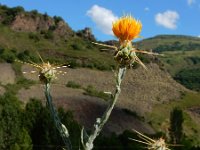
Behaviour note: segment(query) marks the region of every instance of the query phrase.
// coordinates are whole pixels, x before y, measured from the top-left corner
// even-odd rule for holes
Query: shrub
[[[38,34],[32,32],[30,33],[29,34],[29,39],[35,40],[33,41],[36,42],[40,41],[40,38]]]
[[[44,35],[44,38],[47,39],[54,39],[54,36],[52,31],[46,31]]]
[[[27,89],[35,83],[35,81],[27,79],[23,77],[21,77],[17,79],[17,84],[18,84],[26,89]]]
[[[77,83],[73,81],[68,81],[68,84],[67,82],[66,87],[75,88],[82,88],[80,87],[82,86]]]
[[[53,31],[57,28],[56,27],[55,25],[51,25],[49,28],[49,31]]]
[[[2,23],[8,25],[10,25],[12,23],[16,16],[17,15],[23,12],[24,12],[24,8],[19,6],[17,7],[12,8],[4,7],[3,6],[4,11],[5,11],[3,15],[2,13],[3,19]]]
[[[82,45],[79,43],[74,43],[70,45],[72,46],[71,47],[75,50],[80,50],[84,49],[83,45]]]
[[[184,69],[177,73],[174,78],[176,79],[174,80],[176,80],[182,84],[186,87],[190,89],[199,91],[200,89],[200,69],[198,68],[194,69],[196,68],[192,69]]]
[[[45,12],[43,15],[44,20],[47,21],[48,19],[48,14]]]
[[[15,61],[16,57],[16,51],[15,50],[5,49],[1,49],[0,54],[1,52],[1,56],[0,57],[4,60],[9,63],[13,63]]]
[[[39,14],[37,10],[32,10],[30,13],[32,18],[35,19]]]
[[[18,53],[17,58],[23,61],[31,60],[32,61],[36,63],[40,61],[39,60],[38,57],[35,56],[30,53],[31,52],[27,50],[23,50],[25,51]]]
[[[79,64],[78,61],[76,59],[72,59],[68,61],[70,66],[70,68],[76,68],[81,66],[80,62]]]
[[[109,100],[110,99],[110,95],[106,94],[102,91],[99,91],[95,89],[92,85],[88,85],[86,89],[85,88],[85,93],[84,94],[92,96],[101,98],[105,100]]]
[[[53,18],[55,22],[56,26],[60,21],[63,21],[63,18],[59,16],[54,16]]]

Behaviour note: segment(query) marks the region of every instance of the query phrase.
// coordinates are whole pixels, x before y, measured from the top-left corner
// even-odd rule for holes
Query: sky
[[[73,30],[77,31],[83,29],[87,27],[91,28],[93,33],[97,39],[102,41],[116,39],[112,32],[112,22],[121,17],[128,14],[141,21],[143,25],[143,27],[140,35],[144,38],[147,38],[162,34],[174,34],[195,36],[200,38],[200,0],[0,0],[0,4],[9,6],[10,7],[20,6],[24,7],[28,11],[37,9],[41,13],[46,13],[51,16],[61,16],[69,25]]]

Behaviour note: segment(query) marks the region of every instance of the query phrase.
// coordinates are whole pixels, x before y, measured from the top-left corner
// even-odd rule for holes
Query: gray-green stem
[[[119,67],[119,68],[116,81],[116,87],[114,95],[113,95],[111,100],[107,108],[102,117],[103,118],[97,118],[96,123],[94,125],[94,129],[92,131],[91,135],[89,136],[88,137],[84,130],[83,128],[82,130],[81,137],[81,141],[83,145],[84,150],[91,150],[93,149],[93,145],[94,141],[101,131],[103,127],[108,120],[115,105],[117,101],[121,91],[121,83],[125,74],[126,70],[126,67]]]
[[[52,102],[52,98],[50,92],[50,83],[46,83],[45,86],[45,95],[47,100],[47,104],[49,108],[50,112],[56,126],[56,127],[58,130],[64,142],[65,146],[67,149],[68,150],[72,150],[71,141],[70,143],[68,130],[65,126],[65,125],[62,124],[59,117],[57,112]]]

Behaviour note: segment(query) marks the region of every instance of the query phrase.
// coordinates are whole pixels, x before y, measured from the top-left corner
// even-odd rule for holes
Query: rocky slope
[[[137,113],[142,116],[151,111],[151,109],[154,105],[159,104],[166,103],[172,100],[180,99],[182,93],[187,90],[181,85],[174,81],[168,73],[160,69],[158,65],[154,63],[147,64],[148,70],[144,70],[141,66],[136,69],[132,69],[128,70],[124,81],[122,84],[122,93],[119,100],[117,105],[122,108],[128,109],[132,111]],[[100,71],[88,69],[81,68],[79,69],[67,69],[67,73],[66,77],[60,76],[56,82],[59,84],[67,84],[68,81],[72,81],[80,85],[84,88],[87,88],[88,85],[90,85],[99,91],[109,91],[113,92],[115,87],[114,73],[110,71]],[[25,74],[28,79],[36,79],[38,76]],[[26,65],[21,69],[24,71],[29,70]]]
[[[149,133],[153,132],[149,125],[144,123],[138,119],[137,115],[141,116],[145,116],[145,114],[151,112],[152,107],[158,104],[162,104],[167,103],[172,100],[178,100],[181,96],[184,91],[188,91],[184,87],[177,83],[171,78],[169,74],[159,68],[157,64],[152,63],[147,65],[148,70],[144,70],[141,66],[136,69],[132,69],[128,70],[124,81],[122,84],[122,93],[112,115],[111,119],[105,129],[105,131],[120,133],[124,130],[134,128],[141,131]],[[57,80],[54,83],[52,87],[52,95],[54,99],[54,103],[58,106],[62,106],[68,110],[72,110],[77,120],[87,127],[91,127],[96,117],[100,116],[106,108],[107,102],[102,99],[85,95],[85,91],[83,89],[88,87],[88,85],[93,87],[99,91],[114,91],[114,73],[110,71],[101,71],[81,68],[77,69],[72,69],[68,68],[65,70],[68,74],[64,75],[59,75]],[[42,85],[37,84],[30,87],[30,89],[24,89],[19,90],[18,95],[19,99],[26,103],[30,98],[37,98],[43,100],[44,104],[45,99],[43,93],[43,89]],[[75,89],[69,88],[65,86],[70,80],[77,84],[81,85],[82,89]],[[37,74],[23,74],[27,79],[38,80]],[[27,65],[22,65],[22,71],[28,72],[34,68]]]
[[[168,101],[173,100],[178,100],[181,96],[181,92],[186,91],[186,89],[179,84],[174,81],[169,75],[158,67],[158,65],[152,63],[152,64],[147,65],[148,69],[147,71],[140,67],[136,69],[128,70],[124,81],[122,84],[122,93],[120,97],[116,107],[113,113],[110,121],[106,127],[104,131],[113,131],[119,133],[126,129],[134,128],[144,132],[151,133],[153,132],[149,125],[145,124],[136,117],[123,110],[128,110],[131,112],[135,112],[140,115],[150,112],[152,107],[157,104],[170,102]],[[67,75],[59,75],[52,87],[52,94],[54,102],[57,106],[61,106],[67,109],[73,111],[76,119],[80,122],[87,127],[91,127],[96,117],[100,116],[106,108],[107,102],[99,98],[88,96],[83,93],[86,91],[82,90],[89,85],[91,85],[99,91],[114,91],[114,73],[110,71],[101,71],[81,68],[79,69],[72,69],[68,68],[62,71],[67,71]],[[20,100],[26,103],[30,98],[37,98],[42,100],[45,105],[45,100],[43,92],[43,86],[40,84],[36,84],[27,89],[22,88],[18,91],[17,95]],[[4,68],[4,73],[7,74],[7,78],[11,78],[12,84],[15,76],[10,73],[12,70],[8,64],[1,64],[2,68]],[[73,81],[78,84],[82,86],[82,89],[75,89],[69,88],[65,86],[68,81]],[[38,81],[37,74],[23,74],[28,79]],[[22,71],[29,71],[33,69],[33,68],[27,65],[22,65]],[[4,82],[5,78],[0,78],[1,82]]]

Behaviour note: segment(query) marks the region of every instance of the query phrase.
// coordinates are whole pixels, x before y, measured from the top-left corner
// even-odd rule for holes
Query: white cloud
[[[97,26],[102,32],[106,34],[113,35],[112,30],[112,22],[118,19],[118,17],[114,15],[112,11],[103,7],[97,6],[99,5],[95,5],[93,6],[87,11],[87,15],[95,22]]]
[[[172,29],[176,29],[177,27],[177,20],[180,18],[178,13],[175,11],[168,10],[162,13],[159,13],[155,15],[155,20],[157,24],[162,26],[166,28]]]
[[[196,36],[199,38],[200,38],[200,35]]]
[[[187,0],[188,5],[190,6],[196,2],[196,0]]]
[[[145,11],[149,11],[150,9],[147,7],[144,8]]]

